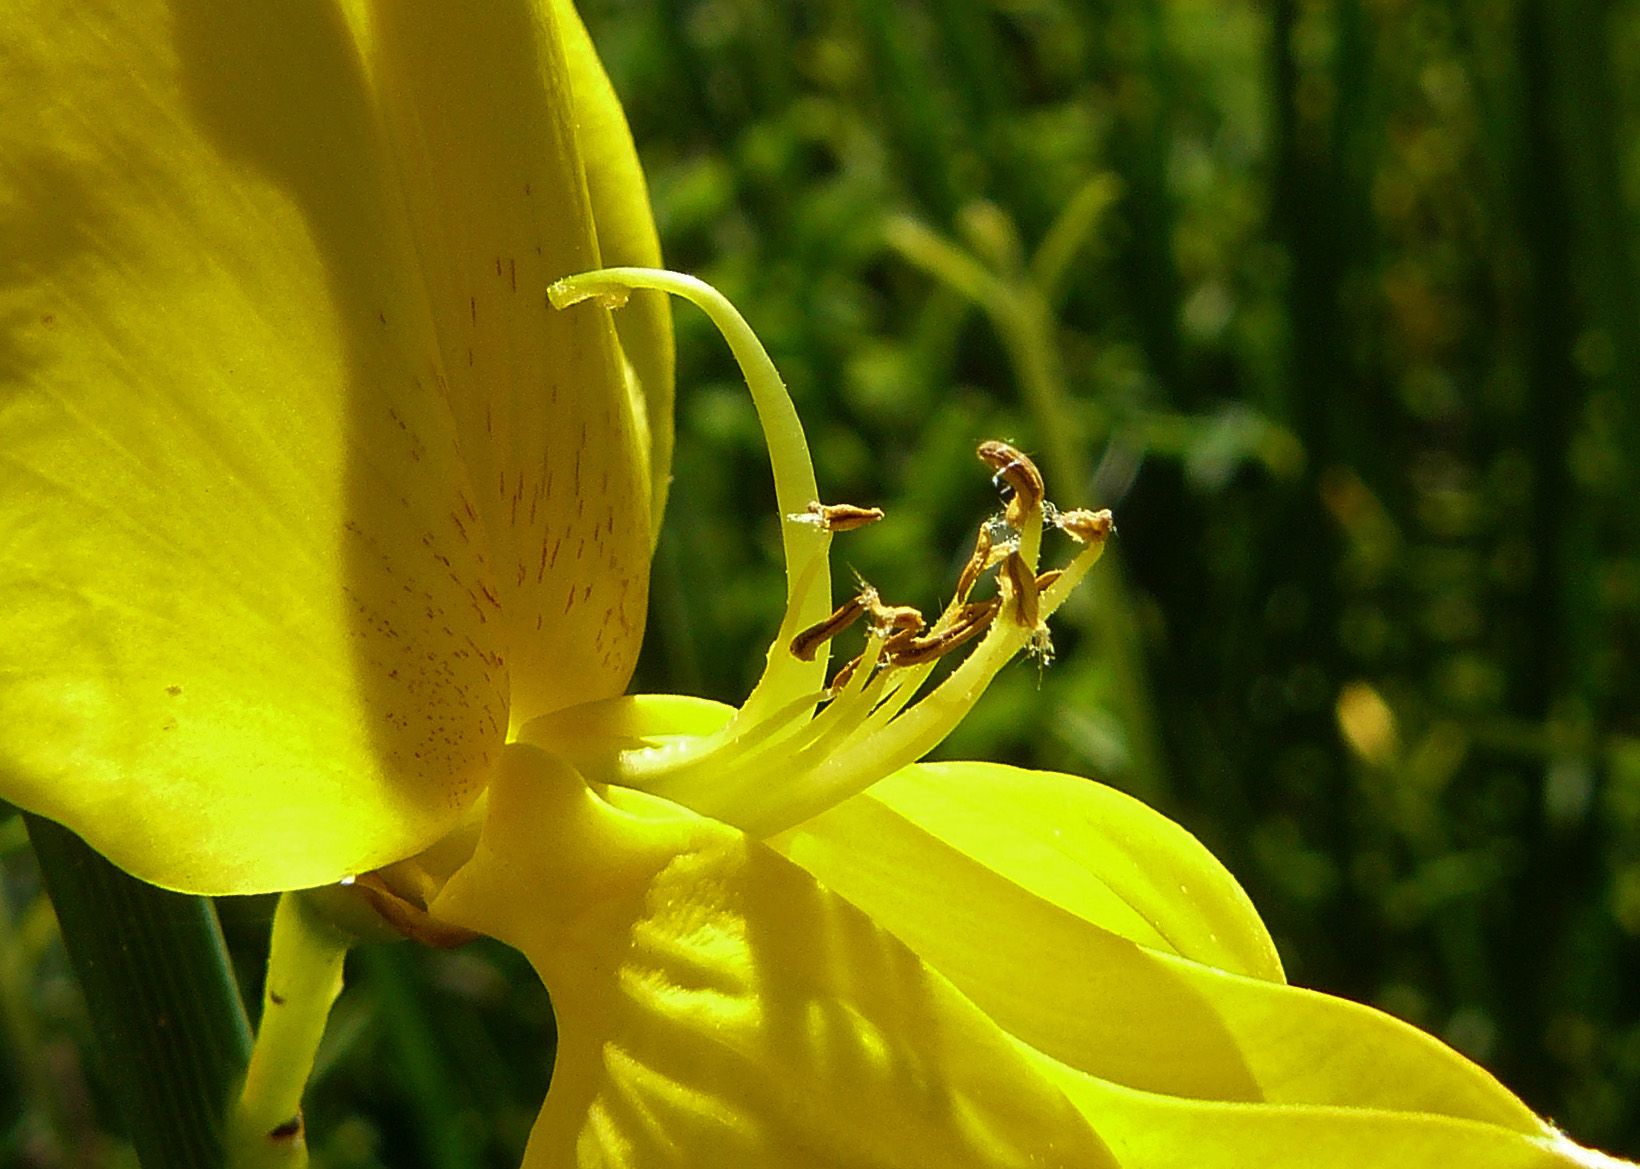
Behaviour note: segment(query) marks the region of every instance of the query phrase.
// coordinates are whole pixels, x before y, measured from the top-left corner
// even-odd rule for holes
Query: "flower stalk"
[[[275,911],[261,1017],[247,1071],[229,1125],[231,1169],[297,1169],[308,1164],[301,1102],[331,1007],[342,990],[343,961],[354,939],[322,916],[307,893],[282,893]]]

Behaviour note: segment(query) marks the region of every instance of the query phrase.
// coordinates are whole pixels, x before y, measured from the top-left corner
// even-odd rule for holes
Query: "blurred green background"
[[[1037,457],[1057,502],[1116,509],[1115,548],[1055,627],[1058,662],[1012,666],[942,754],[1020,762],[1093,776],[1133,792],[1191,827],[1241,879],[1271,926],[1294,981],[1379,1005],[1441,1036],[1486,1065],[1582,1141],[1640,1155],[1640,274],[1632,240],[1640,209],[1640,4],[1619,0],[926,0],[585,0],[583,9],[634,124],[671,266],[705,276],[738,303],[777,358],[807,423],[827,498],[886,506],[888,522],[842,539],[839,557],[896,601],[937,609],[995,497],[971,451],[980,438],[1008,437]],[[357,952],[308,1116],[321,1160],[330,1166],[490,1166],[515,1158],[550,1071],[551,1008],[521,960],[496,946],[432,955],[405,945]],[[778,618],[782,581],[767,464],[749,403],[721,343],[697,313],[679,308],[678,448],[640,687],[742,698]],[[0,931],[0,999],[8,1057],[0,1072],[0,1164],[121,1164],[82,1016],[14,820],[1,827],[10,877]],[[253,991],[270,906],[256,900],[223,906],[230,939]]]

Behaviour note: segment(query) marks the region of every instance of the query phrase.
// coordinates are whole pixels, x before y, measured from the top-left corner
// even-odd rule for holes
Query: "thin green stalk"
[[[123,873],[62,826],[29,814],[26,825],[57,915],[68,956],[82,987],[100,1049],[106,1078],[144,1169],[223,1169],[225,1116],[229,1094],[245,1068],[251,1036],[211,901],[154,888]]]
[[[1090,186],[1047,235],[1048,252],[1039,249],[1025,271],[1011,278],[992,271],[954,243],[908,217],[892,220],[885,226],[886,241],[906,259],[971,300],[987,315],[1005,348],[1034,424],[1048,480],[1066,501],[1083,502],[1092,489],[1092,472],[1086,452],[1094,439],[1108,434],[1110,420],[1085,401],[1075,403],[1063,368],[1049,296],[1035,280],[1040,272],[1056,286],[1075,251],[1077,226],[1093,227],[1099,209],[1108,204],[1110,191]],[[1137,628],[1116,556],[1104,570],[1090,577],[1084,596],[1066,608],[1067,618],[1094,633],[1110,667],[1111,685],[1102,688],[1100,698],[1127,732],[1129,786],[1146,799],[1162,799],[1168,788]]]
[[[343,960],[354,939],[316,911],[310,895],[299,892],[282,894],[274,918],[262,1012],[251,1057],[230,1125],[231,1165],[236,1169],[298,1169],[308,1163],[301,1102],[331,1007],[342,989]]]
[[[1037,422],[1047,470],[1063,491],[1068,484],[1076,494],[1086,490],[1092,475],[1085,454],[1083,418],[1072,410],[1055,340],[1053,316],[1044,298],[1032,284],[1018,279],[1010,280],[986,268],[966,252],[913,219],[901,218],[891,221],[886,228],[888,242],[907,259],[973,300],[991,321],[1018,376],[1026,404]],[[1096,419],[1096,429],[1104,429],[1103,419]]]
[[[1030,273],[1032,282],[1050,306],[1057,305],[1064,294],[1076,261],[1098,225],[1121,196],[1121,181],[1111,174],[1098,174],[1084,183],[1067,201],[1043,237],[1030,261]]]

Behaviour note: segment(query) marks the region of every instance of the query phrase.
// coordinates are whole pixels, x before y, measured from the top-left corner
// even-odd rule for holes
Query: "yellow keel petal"
[[[532,747],[508,747],[477,855],[448,884],[433,910],[454,923],[488,932],[527,952],[552,994],[561,1032],[553,1083],[526,1156],[527,1167],[695,1165],[721,1167],[1059,1166],[1091,1169],[1114,1164],[1100,1140],[982,1014],[867,918],[775,854],[727,827],[641,793],[611,791],[607,803],[564,764]]]
[[[1273,942],[1247,895],[1223,865],[1185,829],[1131,796],[1081,777],[987,763],[949,762],[909,766],[870,789],[872,798],[979,863],[1046,901],[1140,943],[1225,970],[1276,981],[1284,978]]]
[[[1088,1118],[1097,1120],[1120,1164],[1141,1169],[1428,1169],[1625,1169],[1625,1163],[1576,1145],[1541,1121],[1524,1130],[1428,1113],[1329,1107],[1301,1107],[1190,1101],[1138,1092],[1067,1073],[1057,1079]]]
[[[1197,843],[1159,814],[1092,783],[989,765],[955,764],[910,768],[773,842],[788,856],[888,928],[1020,1041],[1085,1074],[1146,1091],[1209,1100],[1356,1106],[1439,1113],[1531,1133],[1542,1127],[1529,1110],[1484,1070],[1418,1030],[1363,1005],[1206,965],[1222,955],[1256,954],[1261,925],[1240,942],[1205,925],[1234,919],[1240,890]],[[1018,830],[1054,807],[1058,812],[1034,840]]]

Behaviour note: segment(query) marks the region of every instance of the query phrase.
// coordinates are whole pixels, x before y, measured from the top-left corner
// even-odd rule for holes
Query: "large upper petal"
[[[539,706],[574,685],[578,694],[618,692],[635,653],[649,541],[648,470],[608,315],[593,306],[558,315],[544,304],[546,282],[597,260],[551,15],[521,3],[469,6],[388,6],[346,22],[333,4],[218,5],[10,0],[0,75],[0,521],[0,794],[68,823],[123,866],[158,883],[206,892],[314,885],[408,855],[444,831],[483,783],[507,727],[509,679]]]
[[[660,244],[645,180],[624,113],[587,32],[570,0],[553,0],[559,20],[580,129],[578,140],[583,156],[599,247],[604,266],[663,267]],[[674,425],[674,351],[670,296],[656,291],[637,291],[613,321],[643,399],[642,418],[647,420],[652,472],[651,521],[657,535],[670,483]]]
[[[600,195],[611,240],[622,254],[643,254],[641,190],[613,197],[630,143],[580,51],[576,58],[592,121],[581,124],[553,0],[485,0],[481,3],[415,4],[378,0],[359,23],[444,364],[443,378],[491,554],[511,682],[511,725],[563,706],[618,694],[625,688],[641,642],[652,539],[648,412],[641,386],[629,377],[607,309],[590,303],[560,312],[550,307],[545,290],[558,278],[601,265],[581,140],[597,153]],[[649,373],[664,346],[650,331],[633,349]]]
[[[528,953],[551,993],[560,1031],[552,1084],[525,1158],[530,1169],[603,1166],[825,1167],[1032,1166],[1090,1169],[1114,1164],[1097,1135],[994,1025],[887,933],[776,854],[730,828],[639,792],[594,793],[568,765],[528,745],[507,747],[477,854],[447,885],[432,910],[449,921],[496,936]]]
[[[1023,1043],[1082,1075],[1155,1093],[1213,1101],[1387,1109],[1438,1114],[1530,1134],[1542,1133],[1542,1123],[1491,1076],[1434,1039],[1371,1008],[1275,982],[1264,933],[1232,878],[1187,833],[1138,802],[1085,780],[983,764],[939,764],[907,769],[775,841],[776,846],[825,884],[871,914]]]

